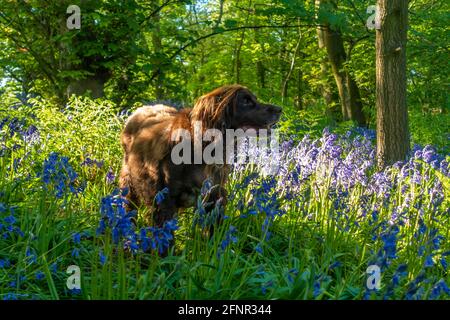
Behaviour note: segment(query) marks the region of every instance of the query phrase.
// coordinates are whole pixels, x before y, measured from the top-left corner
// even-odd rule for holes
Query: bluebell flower
[[[447,271],[448,267],[448,264],[445,258],[443,257],[439,260],[441,264],[445,271]]]
[[[26,250],[26,256],[28,263],[30,263],[32,264],[37,262],[37,256],[33,248],[27,247]]]
[[[0,259],[0,267],[1,269],[8,268],[12,265],[11,264],[9,260],[10,259]]]
[[[293,268],[288,271],[287,276],[289,282],[292,283],[294,282],[294,278],[292,278],[297,276],[299,272],[298,269],[294,268]]]
[[[74,248],[72,251],[71,256],[75,258],[78,258],[80,253],[80,249],[78,248]]]
[[[82,292],[81,289],[77,289],[75,288],[73,289],[69,289],[68,291],[70,295],[75,296],[81,295]]]
[[[433,257],[432,255],[428,255],[425,260],[424,267],[427,268],[433,267],[434,264]]]
[[[383,248],[384,252],[385,253],[387,258],[392,259],[396,258],[397,246],[397,235],[399,232],[399,230],[397,226],[393,226],[389,231],[382,234],[381,236],[381,240],[382,240],[384,244]]]
[[[163,202],[166,196],[169,192],[169,190],[166,186],[165,188],[161,190],[156,194],[155,199],[156,204],[159,205]]]
[[[342,266],[342,263],[339,261],[337,261],[335,262],[329,266],[329,270],[332,270],[341,266]]]
[[[138,237],[140,244],[140,248],[145,252],[157,249],[159,253],[165,252],[170,246],[170,244],[173,239],[173,232],[178,229],[177,221],[175,218],[164,223],[163,227],[149,227],[141,229]]]
[[[101,161],[94,159],[89,158],[91,157],[86,157],[84,161],[81,164],[81,166],[93,167],[94,166],[100,169],[101,168],[104,166],[104,162],[102,159]]]
[[[436,159],[436,154],[434,148],[428,145],[423,150],[422,156],[424,161],[427,163],[431,163],[432,161]]]
[[[57,271],[58,266],[57,268],[57,262],[55,262],[53,263],[49,266],[49,268],[52,273],[56,273]]]
[[[83,185],[77,187],[75,184],[78,175],[69,163],[69,159],[66,157],[61,157],[58,153],[53,152],[49,156],[44,162],[42,172],[39,172],[37,176],[40,178],[44,185],[47,190],[52,187],[57,198],[62,198],[64,194],[70,191],[72,193],[77,194],[83,191],[84,187]]]
[[[319,280],[315,280],[317,281],[314,281],[313,288],[313,294],[314,298],[317,298],[323,291],[322,287],[321,289],[321,284]]]
[[[204,197],[205,197],[212,187],[213,185],[212,181],[209,179],[205,179],[205,180],[202,185],[200,192],[201,196]]]
[[[18,300],[18,295],[14,293],[8,293],[4,295],[2,299],[5,301],[10,300]]]
[[[74,244],[79,244],[81,240],[81,236],[80,233],[76,232],[78,233],[74,233],[72,236],[72,240]]]
[[[106,176],[106,180],[107,184],[113,184],[116,178],[116,177],[111,167],[110,167],[108,171]]]
[[[450,296],[450,289],[447,285],[443,279],[441,279],[436,283],[432,289],[430,294],[429,299],[433,300],[438,298],[444,293],[448,296]]]
[[[32,125],[28,127],[28,129],[22,132],[22,137],[25,142],[31,145],[36,144],[40,139],[40,134],[36,126]]]
[[[225,239],[221,242],[221,250],[224,251],[230,244],[231,243],[237,243],[237,238],[236,236],[237,230],[234,226],[230,226],[228,231],[227,231],[225,235]]]
[[[44,279],[45,278],[45,274],[41,271],[38,271],[36,274],[36,280],[40,281]]]
[[[135,227],[133,221],[136,215],[136,211],[127,211],[126,206],[128,202],[124,197],[124,192],[120,190],[116,189],[112,194],[103,198],[100,211],[101,213],[101,219],[97,231],[97,235],[104,234],[108,229],[111,233],[113,242],[117,245],[122,238],[126,241],[136,237],[135,232]]]
[[[261,290],[263,295],[266,295],[267,291],[267,289],[271,288],[274,285],[272,280],[269,281],[261,285]]]
[[[17,221],[13,215],[11,215],[3,219],[4,222],[11,225],[16,223],[16,221]]]
[[[106,263],[107,259],[105,255],[104,255],[102,251],[99,251],[99,257],[101,265],[104,265]]]

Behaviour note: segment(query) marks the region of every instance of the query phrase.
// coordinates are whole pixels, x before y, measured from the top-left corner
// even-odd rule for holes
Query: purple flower
[[[106,176],[106,180],[107,184],[113,184],[116,178],[116,177],[111,167],[110,167],[108,171]]]
[[[143,252],[147,252],[151,249],[153,250],[157,249],[159,253],[165,252],[170,246],[171,242],[173,239],[173,232],[178,229],[177,221],[175,218],[164,223],[163,227],[149,227],[141,229],[138,237],[141,248]]]
[[[438,298],[444,293],[448,296],[450,296],[450,289],[446,283],[443,279],[442,279],[438,281],[432,289],[431,293],[430,294],[429,299],[433,300]]]
[[[105,255],[104,255],[102,251],[99,251],[99,257],[101,265],[104,265],[106,263],[107,259]]]
[[[74,248],[72,251],[71,256],[75,258],[78,258],[80,253],[80,249],[78,248]]]
[[[0,269],[9,268],[11,265],[10,261],[8,260],[10,259],[0,259]]]
[[[42,172],[38,173],[38,176],[44,184],[44,185],[47,190],[52,186],[54,190],[56,198],[61,198],[69,191],[73,193],[73,194],[77,194],[83,191],[84,187],[82,186],[77,187],[75,184],[78,174],[74,171],[72,167],[69,163],[69,159],[66,157],[61,157],[58,153],[53,152],[49,156],[44,162]]]
[[[45,278],[45,274],[41,271],[38,271],[36,274],[36,280],[40,281],[44,279]]]
[[[72,236],[72,240],[75,244],[79,244],[81,240],[81,236],[80,233],[74,233]]]
[[[222,241],[221,246],[221,250],[224,251],[230,244],[231,243],[237,243],[237,238],[236,236],[237,230],[234,226],[230,226],[228,231],[226,232],[225,239]]]
[[[166,196],[169,192],[169,190],[166,186],[165,188],[158,192],[155,197],[155,201],[157,205],[159,205],[163,202],[166,197]]]
[[[428,255],[425,260],[424,267],[427,268],[433,267],[434,264],[433,257],[432,255]]]

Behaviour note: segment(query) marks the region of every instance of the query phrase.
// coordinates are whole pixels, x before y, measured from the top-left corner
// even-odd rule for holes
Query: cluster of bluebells
[[[96,167],[100,169],[104,166],[104,162],[103,160],[99,160],[93,159],[89,157],[86,157],[84,161],[81,164],[81,166],[94,167]]]
[[[134,210],[127,210],[128,201],[126,200],[127,190],[122,190],[116,189],[112,194],[103,198],[101,206],[101,219],[97,231],[98,235],[110,232],[113,242],[117,245],[122,244],[123,248],[133,253],[144,252],[148,252],[151,250],[158,250],[159,254],[165,252],[169,247],[173,239],[173,232],[178,229],[177,222],[175,219],[167,221],[162,227],[144,227],[137,231],[135,221],[137,212]],[[162,201],[159,197],[156,201]]]
[[[47,191],[53,190],[56,197],[59,198],[63,198],[65,194],[69,192],[74,194],[78,194],[84,190],[84,184],[77,186],[77,181],[78,175],[70,164],[68,158],[60,155],[53,151],[46,160],[44,160],[42,172],[39,172],[38,175]]]
[[[136,211],[132,210],[128,212],[127,207],[128,202],[125,197],[127,194],[127,190],[120,190],[116,189],[112,194],[105,197],[102,200],[100,211],[101,213],[101,218],[97,230],[97,234],[104,234],[108,228],[111,232],[112,239],[115,244],[118,244],[120,240],[125,240],[125,247],[134,252],[138,249],[137,240],[135,236],[135,226],[134,222],[136,215]]]
[[[369,263],[379,265],[384,272],[396,264],[408,239],[407,233],[414,227],[414,239],[419,249],[416,255],[422,264],[423,272],[428,269],[437,268],[448,270],[448,245],[444,246],[448,241],[445,234],[439,234],[439,229],[431,226],[432,222],[424,218],[425,213],[432,213],[434,225],[444,224],[450,213],[450,209],[443,204],[446,198],[443,180],[450,177],[450,166],[447,158],[437,153],[433,147],[429,146],[422,147],[415,145],[406,161],[398,162],[381,170],[376,167],[375,131],[358,128],[339,135],[324,129],[322,137],[315,139],[305,136],[300,142],[288,141],[281,144],[281,148],[276,157],[265,157],[253,167],[246,164],[236,164],[233,171],[234,179],[241,182],[234,188],[231,197],[235,202],[242,218],[254,215],[266,215],[261,229],[265,235],[261,241],[269,240],[270,228],[275,218],[283,216],[294,204],[309,219],[315,219],[315,212],[308,212],[305,202],[332,203],[327,216],[335,220],[337,228],[342,232],[351,232],[367,228],[371,235],[373,257]],[[394,288],[406,277],[407,269],[402,267],[390,271],[393,275],[392,282],[385,293],[387,298],[392,295]],[[420,277],[412,282],[410,293],[406,298],[413,299],[420,296],[422,279]],[[435,283],[434,296],[446,293],[445,281]],[[263,168],[272,162],[277,171],[271,176],[265,176]],[[262,254],[263,242],[256,245],[256,250]]]
[[[37,144],[40,140],[40,135],[39,131],[35,125],[27,125],[27,120],[25,118],[10,117],[8,116],[0,120],[0,132],[4,131],[6,134],[0,134],[0,157],[4,156],[10,152],[20,149],[24,143],[28,145],[32,145]],[[18,136],[19,140],[11,139]]]
[[[238,240],[237,235],[237,231],[236,227],[232,226],[230,226],[228,231],[226,232],[224,241],[222,240],[219,252],[218,251],[219,256],[221,252],[224,252],[227,247],[232,243],[237,243]]]
[[[15,212],[15,207],[9,207],[5,204],[0,202],[0,240],[3,239],[5,240],[10,239],[14,236],[25,237],[23,232],[18,225],[19,223],[18,219]]]
[[[161,254],[165,252],[169,248],[171,243],[173,239],[173,232],[178,229],[177,220],[173,219],[165,222],[162,227],[147,227],[141,228],[138,236],[140,247],[144,253],[150,250],[157,250]]]

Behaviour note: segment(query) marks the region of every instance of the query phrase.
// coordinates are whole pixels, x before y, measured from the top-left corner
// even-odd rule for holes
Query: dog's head
[[[246,87],[238,85],[222,86],[199,98],[195,104],[191,114],[191,121],[201,121],[204,130],[212,128],[221,130],[226,129],[237,129],[241,128],[245,130],[250,129],[268,129],[278,121],[282,111],[280,107],[268,104],[263,104],[259,102],[254,94],[249,91]]]

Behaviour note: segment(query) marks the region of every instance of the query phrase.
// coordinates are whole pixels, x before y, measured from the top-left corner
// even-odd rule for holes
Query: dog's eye
[[[252,100],[250,98],[246,97],[245,96],[243,103],[245,106],[253,106],[254,104]]]

